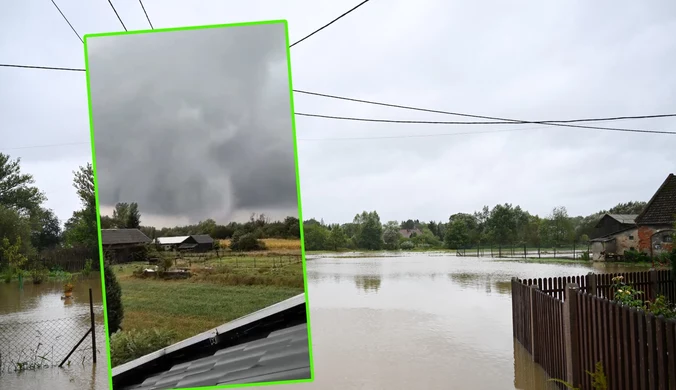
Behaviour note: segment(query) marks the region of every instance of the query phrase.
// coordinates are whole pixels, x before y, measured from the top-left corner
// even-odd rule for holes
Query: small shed
[[[167,250],[175,250],[179,248],[183,244],[187,241],[192,241],[190,236],[177,236],[173,237],[159,237],[155,239],[155,244],[162,249]]]
[[[639,241],[638,236],[638,227],[633,226],[611,234],[590,240],[591,246],[591,255],[593,261],[604,261],[613,259],[620,260],[624,255],[627,250],[637,250]]]
[[[101,229],[101,241],[103,249],[107,259],[116,263],[121,263],[133,261],[135,254],[144,248],[147,244],[151,242],[151,239],[138,229]]]
[[[199,252],[207,252],[213,250],[214,246],[214,239],[205,233],[201,235],[194,235],[190,236],[195,240],[196,245],[192,251]]]
[[[605,213],[599,220],[595,226],[594,237],[592,238],[599,238],[618,232],[636,225],[635,220],[638,215],[632,214],[615,214]]]

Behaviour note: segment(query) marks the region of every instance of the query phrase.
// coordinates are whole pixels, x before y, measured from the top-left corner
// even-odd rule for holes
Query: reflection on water
[[[548,390],[553,387],[540,367],[532,363],[529,355],[512,338],[510,282],[512,277],[522,278],[583,275],[589,272],[612,272],[621,270],[618,266],[591,265],[568,263],[535,263],[442,255],[409,254],[401,257],[377,258],[321,258],[308,261],[307,267],[311,315],[315,380],[310,384],[285,385],[291,389],[446,389],[450,388],[497,390],[501,389]]]
[[[62,299],[64,281],[49,281],[35,286],[28,279],[21,287],[18,282],[0,283],[0,356],[4,357],[5,370],[0,376],[0,388],[46,388],[58,390],[75,388],[108,390],[108,375],[106,363],[106,353],[102,306],[101,282],[99,273],[87,278],[82,278],[74,283],[73,297],[68,299]],[[96,329],[97,366],[92,363],[92,347],[90,335],[83,342],[76,352],[71,355],[62,369],[56,367],[25,371],[18,373],[6,371],[15,367],[11,362],[34,361],[31,357],[39,356],[45,357],[40,361],[47,361],[54,365],[61,363],[68,353],[86,333],[91,325],[89,295],[90,287],[92,292]]]

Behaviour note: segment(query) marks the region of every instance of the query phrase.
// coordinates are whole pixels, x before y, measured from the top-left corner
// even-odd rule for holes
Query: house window
[[[634,239],[634,236],[633,235],[629,235],[629,239],[632,240]]]
[[[665,235],[663,238],[663,242],[670,242],[672,241],[672,237],[669,235]]]

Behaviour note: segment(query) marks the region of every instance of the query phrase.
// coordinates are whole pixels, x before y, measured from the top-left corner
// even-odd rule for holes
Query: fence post
[[[528,258],[527,257],[527,247],[525,243],[524,245],[524,259]]]
[[[97,360],[96,353],[96,347],[95,324],[95,319],[93,307],[92,289],[90,287],[89,292],[90,312],[91,324],[92,346],[92,354],[93,362],[95,365]]]
[[[588,293],[594,296],[598,296],[597,293],[597,276],[594,272],[590,272],[588,273],[587,286],[587,293]]]
[[[654,300],[657,296],[659,293],[659,288],[657,271],[653,268],[652,267],[649,271],[650,289],[650,296],[648,297],[650,300]]]
[[[576,283],[568,283],[565,288],[566,290],[566,297],[563,308],[563,316],[564,346],[566,369],[566,381],[575,386],[580,386],[579,343],[579,330],[577,324],[578,313],[577,308],[577,303],[579,287]]]
[[[530,350],[532,361],[537,362],[539,357],[537,353],[536,344],[536,325],[537,327],[536,313],[535,292],[539,287],[535,284],[530,286],[529,287],[529,296],[530,328],[530,340],[531,352]]]

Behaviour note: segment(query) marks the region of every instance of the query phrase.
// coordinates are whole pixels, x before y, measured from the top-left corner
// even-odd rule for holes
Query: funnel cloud
[[[284,23],[275,24],[87,38],[87,44],[99,198],[102,211],[119,202],[137,202],[142,213],[160,220],[188,221],[192,223],[211,218],[222,224],[255,212],[272,212],[276,218],[298,215],[293,136],[286,49],[287,43]]]

